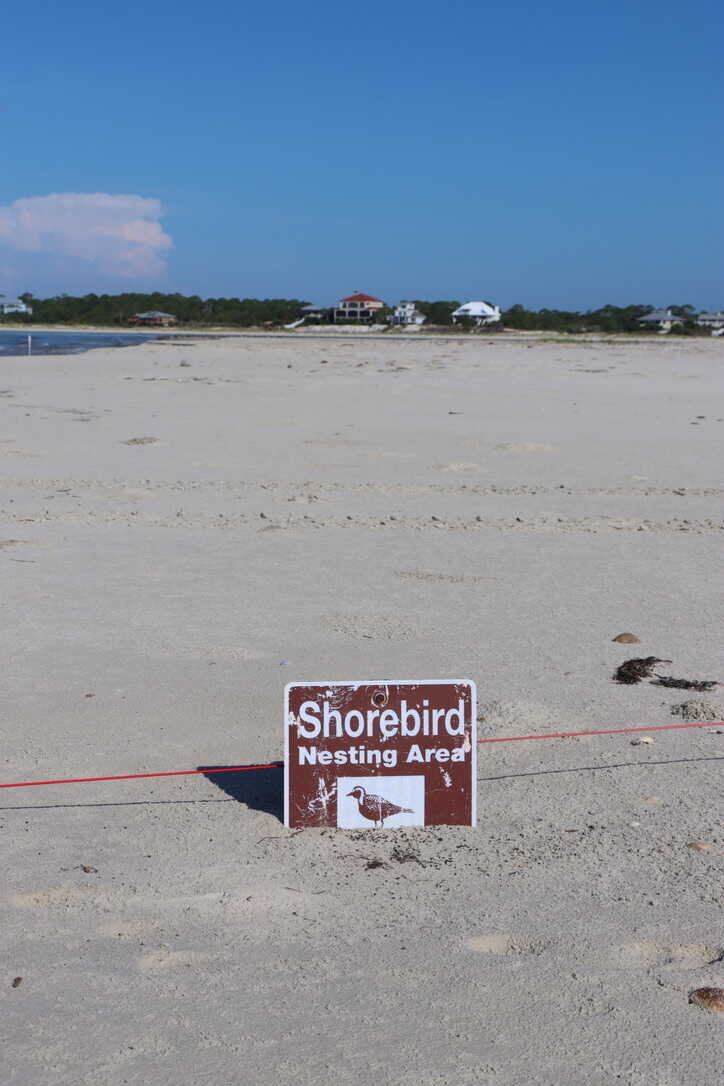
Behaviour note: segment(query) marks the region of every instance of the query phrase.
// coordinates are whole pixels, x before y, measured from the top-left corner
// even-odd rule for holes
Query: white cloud
[[[100,274],[123,278],[158,278],[166,271],[165,252],[172,247],[172,240],[162,229],[159,222],[162,212],[160,201],[135,195],[118,195],[99,193],[60,193],[19,199],[8,205],[0,207],[0,246],[27,253],[47,254],[74,259],[94,266]]]

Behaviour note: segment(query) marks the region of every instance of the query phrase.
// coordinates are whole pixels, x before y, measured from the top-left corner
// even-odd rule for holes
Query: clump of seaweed
[[[669,688],[698,691],[702,692],[711,690],[720,684],[716,681],[706,680],[694,680],[680,679],[668,676],[660,676],[658,674],[651,684]]]
[[[613,677],[615,681],[621,684],[635,684],[652,676],[654,666],[661,663],[672,663],[668,660],[662,660],[652,656],[644,658],[634,658],[626,661],[618,667]]]
[[[658,664],[671,664],[671,660],[664,660],[651,656],[644,658],[633,658],[626,661],[619,666],[613,676],[615,682],[629,685],[636,684],[645,679],[650,679],[653,685],[676,689],[691,690],[701,692],[710,691],[720,684],[717,680],[691,680],[662,675],[653,672],[653,668]]]

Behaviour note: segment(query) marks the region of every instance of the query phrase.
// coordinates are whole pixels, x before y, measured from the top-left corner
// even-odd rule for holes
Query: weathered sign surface
[[[361,682],[291,683],[285,689],[285,825],[290,827],[391,828],[400,826],[475,825],[476,815],[476,689],[470,681],[421,681],[417,682]]]

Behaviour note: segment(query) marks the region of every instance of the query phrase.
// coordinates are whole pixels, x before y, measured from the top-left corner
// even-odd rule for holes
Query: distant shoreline
[[[162,327],[149,326],[142,328],[131,326],[117,326],[66,324],[43,324],[35,325],[0,322],[0,331],[26,333],[32,335],[38,333],[94,333],[114,335],[136,335],[140,336],[157,335],[210,335],[229,334],[227,328],[215,327],[197,331],[189,331],[175,327],[170,330]]]

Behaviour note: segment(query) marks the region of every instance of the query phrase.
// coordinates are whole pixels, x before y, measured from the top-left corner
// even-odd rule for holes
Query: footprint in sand
[[[161,948],[160,950],[148,953],[142,956],[139,961],[139,967],[141,971],[148,974],[161,973],[180,967],[189,967],[213,959],[214,955],[208,952],[194,951],[169,951]]]
[[[327,617],[323,620],[330,630],[341,635],[351,638],[382,640],[408,640],[417,636],[414,628],[404,623],[394,616],[378,615],[333,615]]]
[[[468,948],[479,953],[499,955],[522,955],[539,953],[543,946],[530,940],[507,934],[497,934],[468,937],[465,942]]]
[[[480,464],[469,462],[455,462],[437,466],[437,470],[448,472],[473,472],[482,470]]]
[[[431,583],[471,585],[493,580],[493,578],[484,576],[460,574],[458,575],[426,571],[414,569],[415,570],[399,570],[393,571],[398,578]]]
[[[323,439],[309,439],[304,441],[303,444],[309,446],[332,449],[353,448],[364,446],[366,443],[362,441],[343,438],[329,438]]]
[[[38,889],[17,893],[11,898],[12,904],[23,908],[40,909],[60,907],[64,909],[87,906],[97,908],[114,904],[116,895],[105,887],[86,883],[79,883]]]
[[[668,944],[651,941],[635,941],[612,948],[612,964],[618,968],[665,967],[697,969],[719,959],[722,954],[722,947],[712,944]]]
[[[557,447],[549,444],[530,442],[520,442],[500,443],[495,447],[501,450],[511,452],[537,452],[537,453],[557,451]]]

